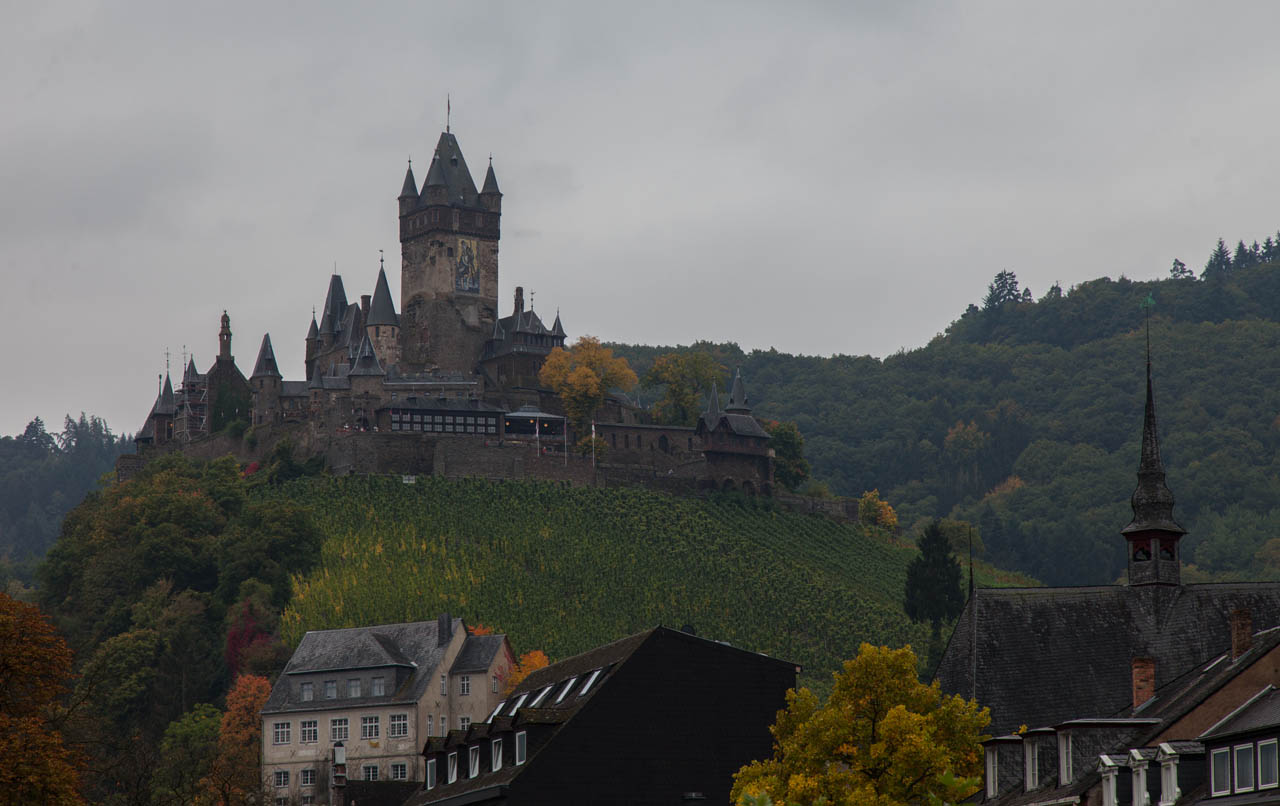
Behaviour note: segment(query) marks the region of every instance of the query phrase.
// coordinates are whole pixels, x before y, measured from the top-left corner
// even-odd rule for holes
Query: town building
[[[428,737],[466,728],[486,718],[496,705],[514,660],[505,635],[471,635],[461,619],[444,614],[432,621],[307,632],[284,669],[262,711],[262,765],[266,790],[275,804],[330,804],[335,747],[343,750],[348,778],[366,781],[423,781],[425,771],[420,749]]]
[[[966,603],[935,675],[945,692],[972,698],[990,709],[992,734],[1008,734],[1021,726],[1053,726],[1080,714],[1112,714],[1125,704],[1134,657],[1149,660],[1154,687],[1163,687],[1195,668],[1202,659],[1225,653],[1232,612],[1249,611],[1256,625],[1280,626],[1280,582],[1184,584],[1180,577],[1182,528],[1173,518],[1174,498],[1166,483],[1160,452],[1150,362],[1148,358],[1146,396],[1137,487],[1132,496],[1133,520],[1121,530],[1129,559],[1125,584],[1089,587],[976,589]]]
[[[405,806],[460,804],[546,804],[727,803],[734,774],[747,762],[771,755],[770,728],[800,670],[794,664],[659,626],[533,672],[482,721],[424,742],[425,783]]]
[[[1280,627],[1253,633],[1250,614],[1236,610],[1231,619],[1230,648],[1222,654],[1202,659],[1192,670],[1156,690],[1151,658],[1134,658],[1128,694],[1133,700],[1117,713],[1101,714],[1081,711],[1055,725],[1031,726],[984,742],[984,780],[979,799],[992,806],[1163,806],[1186,805],[1221,796],[1246,795],[1223,803],[1264,803],[1276,799],[1277,774],[1274,736],[1280,732],[1280,710],[1274,697],[1280,682]]]

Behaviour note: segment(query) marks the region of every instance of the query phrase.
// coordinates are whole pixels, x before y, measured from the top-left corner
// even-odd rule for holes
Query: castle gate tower
[[[475,369],[497,318],[499,227],[502,201],[491,161],[482,188],[478,193],[454,135],[447,131],[441,134],[420,193],[410,165],[398,200],[402,251],[400,361],[410,371],[436,367],[443,371],[471,373]]]

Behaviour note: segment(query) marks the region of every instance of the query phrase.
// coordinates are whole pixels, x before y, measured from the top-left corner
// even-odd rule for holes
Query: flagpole
[[[596,463],[596,429],[594,420],[591,421],[591,434],[592,456],[592,465],[594,470]]]

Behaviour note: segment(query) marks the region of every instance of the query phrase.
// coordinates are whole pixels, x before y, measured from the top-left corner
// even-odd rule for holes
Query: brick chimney
[[[1155,684],[1155,661],[1151,658],[1132,658],[1132,692],[1133,706],[1135,710],[1154,696]]]
[[[1236,609],[1231,612],[1230,619],[1231,643],[1231,656],[1233,661],[1237,659],[1251,648],[1253,632],[1251,613],[1249,609]]]
[[[446,612],[438,615],[438,625],[437,629],[438,635],[438,646],[444,646],[450,643],[452,636],[452,615]]]
[[[367,320],[368,318],[371,302],[371,295],[365,295],[360,296],[362,318]]]

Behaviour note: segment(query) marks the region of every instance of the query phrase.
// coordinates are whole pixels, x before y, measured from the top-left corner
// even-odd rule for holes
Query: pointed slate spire
[[[197,378],[199,373],[194,362],[194,354],[191,354],[187,367],[184,373],[184,384]]]
[[[382,325],[399,326],[399,322],[389,290],[388,282],[384,270],[380,268],[370,307],[366,325]]]
[[[1146,398],[1140,460],[1138,472],[1138,485],[1131,498],[1133,520],[1120,531],[1124,534],[1146,531],[1160,531],[1181,535],[1187,533],[1173,518],[1174,497],[1167,485],[1159,449],[1157,422],[1151,375],[1151,364],[1148,356],[1146,371]]]
[[[348,375],[354,376],[381,376],[385,373],[374,351],[371,343],[366,332],[356,355],[355,360]]]
[[[341,329],[342,319],[346,312],[348,304],[341,276],[336,273],[332,275],[323,310],[322,318],[320,324],[320,332],[328,334],[338,333]]]
[[[313,316],[306,336],[306,340],[309,341],[316,339],[318,336],[318,328],[314,312],[313,310]]]
[[[491,157],[481,191],[481,195],[500,195],[501,193],[499,189],[492,163]]]
[[[308,383],[308,389],[314,390],[319,389],[323,389],[322,373],[318,367],[312,373],[311,377]]]
[[[406,173],[399,199],[416,199],[418,195],[418,191],[415,178],[412,169],[412,165],[410,160]]]
[[[264,377],[280,377],[269,334],[264,335],[251,378]]]
[[[746,414],[750,412],[740,370],[739,368],[735,373],[733,380],[728,404],[725,410],[728,413],[737,413]]]
[[[719,417],[721,413],[719,405],[719,395],[717,382],[713,381],[709,398],[708,406],[704,416],[707,420],[709,425],[713,425]]]
[[[500,319],[495,319],[493,331],[491,337],[492,340],[498,340],[500,341],[505,339],[505,333],[500,323]]]
[[[557,312],[551,331],[552,335],[560,336],[564,336],[565,332],[562,325],[559,310]]]
[[[176,412],[176,403],[169,373],[166,371],[162,392],[161,392],[157,409],[157,413],[171,415]]]

